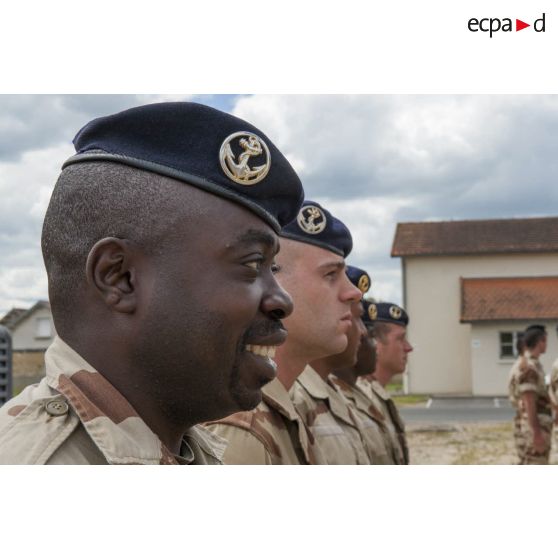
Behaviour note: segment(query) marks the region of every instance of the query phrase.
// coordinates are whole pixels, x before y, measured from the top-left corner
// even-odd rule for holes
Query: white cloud
[[[261,95],[227,98],[208,96],[199,100],[227,109],[234,102],[232,111],[260,128],[277,144],[301,176],[308,197],[324,204],[351,227],[355,248],[348,261],[368,270],[374,279],[373,296],[400,302],[400,261],[389,256],[396,222],[438,219],[496,217],[556,214],[558,191],[555,186],[558,169],[558,96],[469,96]],[[46,297],[46,282],[40,250],[40,233],[45,209],[62,162],[74,152],[70,141],[81,126],[92,118],[144,103],[191,98],[185,95],[72,95],[12,96],[0,95],[0,281],[0,314],[16,302]]]

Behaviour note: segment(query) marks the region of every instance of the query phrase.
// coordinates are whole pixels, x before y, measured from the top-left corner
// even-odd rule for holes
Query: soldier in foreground
[[[551,403],[545,383],[543,369],[538,357],[546,351],[547,335],[544,326],[532,325],[527,328],[523,340],[525,349],[514,364],[510,372],[509,393],[512,404],[516,409],[516,415],[514,419],[514,437],[519,459],[519,464],[548,464],[551,446],[552,416]]]
[[[42,248],[49,281],[49,296],[58,337],[46,353],[46,377],[39,385],[31,386],[0,409],[0,463],[59,464],[147,464],[220,463],[225,442],[196,424],[256,406],[261,400],[261,387],[275,377],[275,368],[267,355],[287,337],[281,322],[292,310],[292,301],[273,276],[274,259],[279,247],[277,231],[295,217],[304,197],[300,181],[288,162],[267,137],[249,123],[213,109],[193,103],[164,103],[139,107],[92,121],[74,139],[77,154],[65,162],[50,202],[43,225]]]
[[[376,367],[374,373],[358,378],[357,385],[381,410],[390,434],[393,456],[396,464],[409,464],[409,453],[404,424],[395,404],[385,388],[393,377],[404,372],[406,368],[408,353],[414,349],[406,338],[406,330],[409,320],[407,313],[398,305],[391,303],[369,303],[367,312],[374,323],[374,337],[376,341]]]
[[[288,391],[310,360],[346,349],[347,333],[351,325],[350,310],[352,303],[360,299],[361,294],[346,277],[344,258],[352,249],[352,240],[345,226],[315,202],[306,201],[295,220],[281,231],[281,251],[277,257],[279,283],[293,296],[294,312],[284,322],[289,333],[287,340],[276,352],[277,379],[263,388],[263,401],[254,411],[237,413],[208,426],[229,442],[223,460],[228,464],[323,464],[328,463],[315,443],[311,425],[305,425],[290,399]]]
[[[353,306],[353,325],[348,334],[349,343],[346,351],[340,355],[330,356],[333,373],[328,376],[327,380],[345,400],[350,414],[359,431],[371,464],[394,464],[389,435],[384,417],[377,404],[367,397],[363,391],[357,387],[356,382],[358,377],[368,374],[375,369],[376,354],[374,342],[371,332],[373,324],[368,315],[367,311],[369,303],[364,300]],[[363,270],[352,266],[347,266],[347,274],[354,285],[358,286],[364,295],[368,291],[371,284],[369,275]]]

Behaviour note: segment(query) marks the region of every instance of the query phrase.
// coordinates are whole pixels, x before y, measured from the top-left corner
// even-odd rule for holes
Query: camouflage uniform
[[[374,403],[356,386],[352,386],[333,374],[328,377],[328,383],[338,391],[344,398],[348,406],[349,412],[358,428],[371,464],[395,464],[391,449],[391,444],[384,416]]]
[[[558,408],[558,359],[556,359],[552,366],[549,389],[549,396],[556,412]]]
[[[533,356],[526,350],[525,353],[516,360],[510,372],[509,391],[510,400],[516,409],[516,415],[514,421],[514,436],[520,464],[548,464],[551,446],[552,414],[551,402],[545,385],[543,368],[538,359]],[[527,412],[521,396],[529,392],[533,392],[535,396],[535,407],[541,430],[546,442],[546,447],[543,453],[535,453],[532,447],[532,430],[528,422]]]
[[[134,409],[110,383],[62,340],[57,337],[45,354],[46,376],[40,383],[28,387],[19,395],[7,402],[0,410],[0,463],[5,464],[220,464],[226,442],[198,425],[188,430],[183,439],[180,455],[173,455],[138,415]]]
[[[389,394],[379,382],[362,377],[357,379],[357,386],[375,405],[381,412],[388,430],[389,434],[391,450],[395,464],[404,465],[409,464],[409,452],[405,432],[405,425],[394,403]]]
[[[359,430],[350,414],[346,401],[334,388],[326,383],[311,367],[307,366],[295,382],[289,393],[295,407],[314,436],[316,443],[325,459],[326,464],[370,464]]]
[[[207,424],[208,429],[227,440],[228,444],[223,459],[226,464],[254,464],[267,465],[320,464],[324,461],[315,445],[313,437],[295,409],[287,391],[277,378],[262,388],[262,402],[253,410],[234,414],[224,419]]]

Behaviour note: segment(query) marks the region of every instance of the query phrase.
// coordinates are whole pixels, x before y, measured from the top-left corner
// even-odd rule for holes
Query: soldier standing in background
[[[379,404],[391,437],[393,455],[396,464],[409,464],[409,454],[404,424],[395,404],[385,388],[393,377],[404,372],[407,365],[407,356],[413,349],[406,337],[406,329],[410,319],[404,309],[394,303],[369,303],[368,310],[369,316],[374,323],[374,337],[376,341],[376,367],[374,373],[357,379],[357,386],[364,391],[371,400]]]
[[[289,397],[288,391],[309,362],[323,356],[343,351],[347,345],[347,333],[351,325],[350,310],[353,302],[360,300],[361,292],[351,284],[345,273],[344,257],[352,250],[352,239],[347,228],[330,213],[315,202],[305,201],[296,219],[281,231],[281,249],[276,259],[278,266],[276,278],[291,295],[294,303],[294,312],[284,323],[289,333],[286,342],[278,348],[275,357],[277,364],[277,378],[262,389],[264,401],[252,411],[238,413],[208,425],[211,430],[229,442],[224,457],[225,464],[328,464],[314,440],[313,420],[305,424]],[[343,438],[348,459],[352,458],[353,449],[349,441]],[[335,424],[337,431],[344,437],[343,431]]]
[[[348,348],[343,354],[330,357],[332,372],[327,379],[328,383],[344,398],[351,416],[360,433],[371,464],[394,464],[394,462],[385,419],[375,403],[370,400],[356,385],[357,378],[374,370],[376,358],[374,340],[368,328],[372,329],[372,323],[367,313],[369,303],[364,300],[353,306],[353,326],[348,334],[349,342]],[[347,266],[347,274],[353,284],[359,287],[364,294],[369,290],[371,282],[369,276],[364,270],[351,266]]]
[[[531,325],[526,330],[523,339],[525,349],[523,354],[518,357],[510,372],[509,393],[512,404],[516,409],[516,415],[514,419],[514,437],[519,459],[519,464],[548,464],[551,446],[552,414],[551,402],[545,384],[544,371],[538,357],[546,351],[547,341],[547,335],[544,326],[538,325]]]
[[[558,357],[553,363],[550,376],[549,393],[554,413],[554,426],[555,432],[558,425]],[[556,329],[558,335],[558,325]]]

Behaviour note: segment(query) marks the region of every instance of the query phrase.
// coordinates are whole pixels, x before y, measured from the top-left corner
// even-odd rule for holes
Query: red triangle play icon
[[[516,19],[516,31],[519,31],[526,28],[530,26],[530,24],[528,24],[518,19]]]

